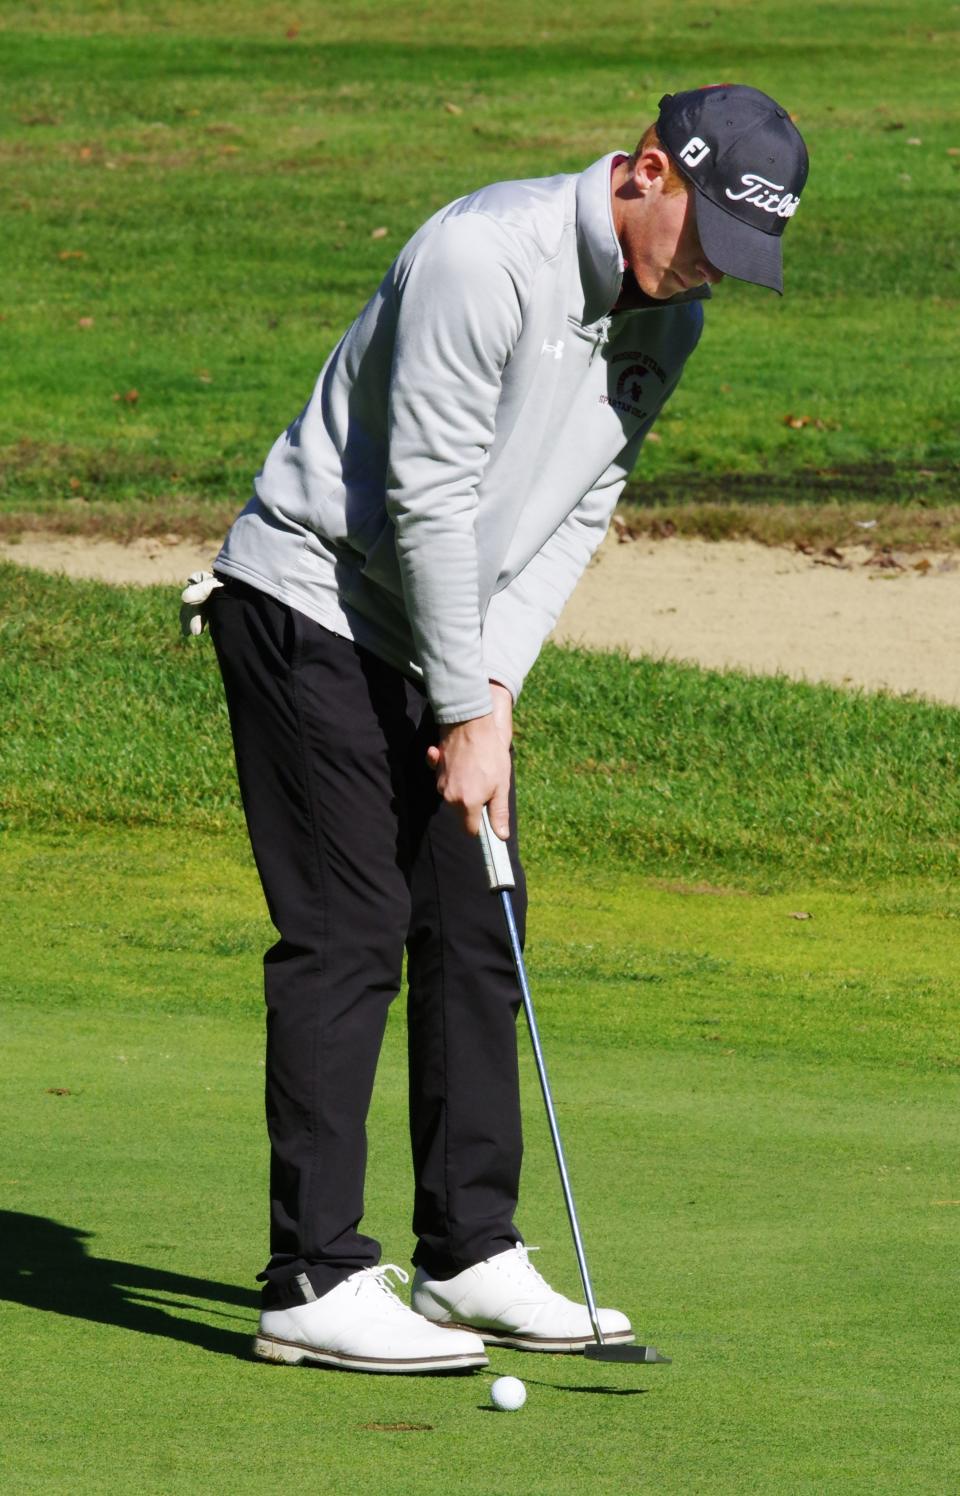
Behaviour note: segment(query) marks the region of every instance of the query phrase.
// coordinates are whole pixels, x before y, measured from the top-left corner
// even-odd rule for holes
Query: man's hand
[[[446,802],[460,809],[466,831],[472,835],[478,834],[482,809],[487,806],[494,831],[505,841],[509,834],[509,789],[511,777],[510,744],[512,733],[512,698],[508,689],[492,681],[493,712],[487,715],[442,728],[441,744],[428,749],[427,761],[436,774],[438,791]]]

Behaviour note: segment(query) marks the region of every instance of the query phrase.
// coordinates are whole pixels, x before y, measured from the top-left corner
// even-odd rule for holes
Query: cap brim
[[[718,207],[698,189],[694,193],[698,235],[706,257],[715,268],[727,275],[772,289],[781,295],[783,291],[781,239],[779,235],[765,233]]]

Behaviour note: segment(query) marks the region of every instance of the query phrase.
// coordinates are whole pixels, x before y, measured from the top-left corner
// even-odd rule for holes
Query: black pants
[[[271,1149],[271,1258],[262,1278],[266,1308],[301,1302],[300,1273],[320,1295],[352,1272],[379,1262],[379,1243],[357,1230],[363,1211],[367,1112],[389,1004],[400,988],[403,951],[407,947],[410,1120],[414,1175],[414,1262],[439,1277],[452,1275],[521,1239],[513,1223],[522,1153],[515,1026],[519,1000],[498,899],[488,890],[478,843],[464,832],[459,815],[441,801],[424,756],[437,735],[423,691],[388,664],[260,592],[230,580],[210,600],[210,625],[226,691],[242,798],[252,847],[278,941],[265,955],[267,1022],[266,1107]],[[518,879],[516,906],[522,929],[525,896],[514,834],[510,849]]]

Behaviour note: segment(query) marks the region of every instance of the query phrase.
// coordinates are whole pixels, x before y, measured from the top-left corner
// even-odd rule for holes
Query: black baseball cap
[[[781,237],[795,211],[808,173],[808,154],[802,138],[785,109],[764,93],[744,85],[722,84],[664,96],[659,103],[658,137],[678,169],[694,185],[697,229],[704,252],[712,264],[723,273],[783,292]]]

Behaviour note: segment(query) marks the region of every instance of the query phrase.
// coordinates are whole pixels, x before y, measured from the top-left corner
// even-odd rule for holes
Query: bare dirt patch
[[[637,540],[621,543],[611,533],[562,615],[554,637],[558,642],[596,648],[621,648],[633,655],[689,661],[705,666],[919,695],[960,707],[960,558],[950,553],[885,553],[869,545],[807,552],[740,541],[711,542],[697,539]],[[218,543],[186,541],[174,533],[127,542],[24,532],[17,543],[0,540],[0,557],[41,569],[116,583],[182,586],[190,571],[210,567]]]

